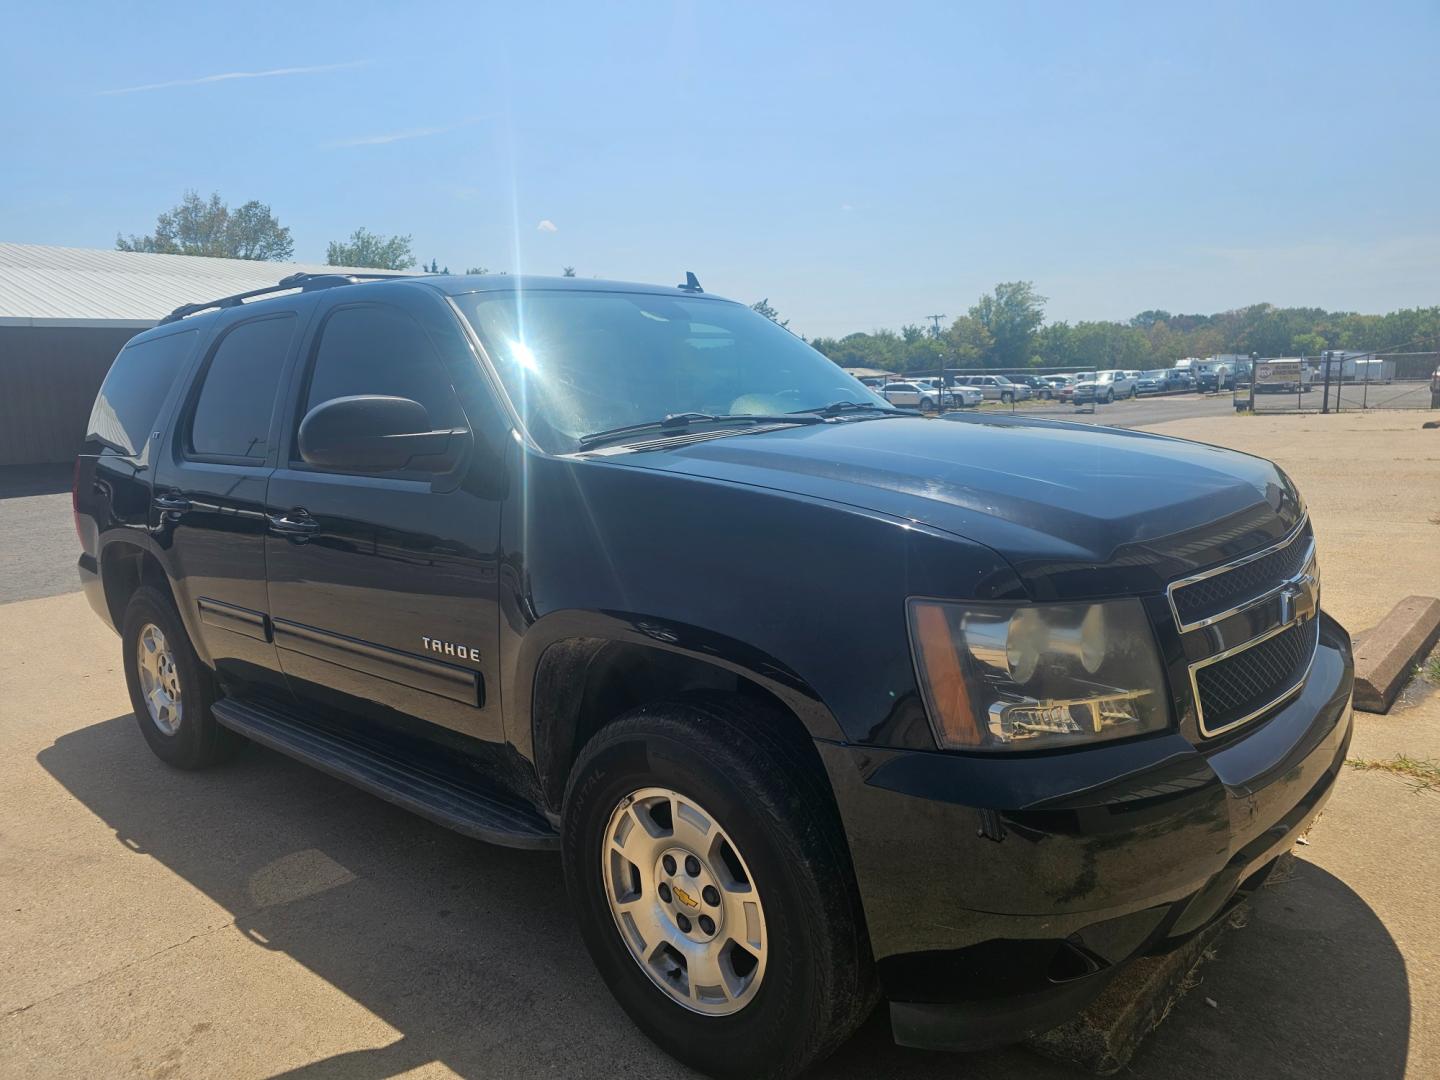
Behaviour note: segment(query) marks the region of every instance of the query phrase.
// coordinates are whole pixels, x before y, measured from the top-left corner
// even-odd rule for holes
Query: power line
[[[932,321],[933,325],[933,336],[937,338],[940,336],[940,321],[947,316],[943,314],[932,314],[924,317]]]

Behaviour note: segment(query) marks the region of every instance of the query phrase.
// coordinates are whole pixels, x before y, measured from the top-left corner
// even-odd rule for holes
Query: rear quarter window
[[[142,455],[165,398],[196,343],[197,331],[191,330],[129,343],[119,353],[101,387],[88,422],[86,440],[98,442],[114,452],[131,457]]]

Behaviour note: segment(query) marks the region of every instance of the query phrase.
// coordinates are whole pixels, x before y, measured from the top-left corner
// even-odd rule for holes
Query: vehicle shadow
[[[127,714],[65,735],[37,755],[40,766],[109,826],[125,849],[155,860],[232,913],[235,927],[259,947],[284,953],[396,1029],[402,1036],[384,1047],[335,1055],[279,1075],[291,1078],[369,1080],[440,1062],[462,1076],[674,1076],[685,1073],[631,1025],[589,963],[570,914],[558,857],[487,846],[452,833],[277,754],[252,746],[231,765],[200,773],[175,772],[152,758]],[[1127,1074],[1142,1077],[1402,1077],[1411,1016],[1404,963],[1389,934],[1359,896],[1322,870],[1303,864],[1294,881],[1261,894],[1254,917],[1265,926],[1221,939],[1219,960],[1206,967],[1204,988],[1188,995],[1144,1047]],[[889,1077],[1061,1078],[1080,1075],[1016,1047],[957,1058],[894,1047],[883,1008],[816,1075],[838,1078]]]

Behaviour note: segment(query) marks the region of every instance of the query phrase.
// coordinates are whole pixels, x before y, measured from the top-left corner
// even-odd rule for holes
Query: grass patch
[[[1440,764],[1432,759],[1418,759],[1402,754],[1397,754],[1389,761],[1347,758],[1346,765],[1362,771],[1385,771],[1407,780],[1414,791],[1440,790]]]
[[[1417,665],[1417,674],[1435,684],[1440,686],[1440,653]]]

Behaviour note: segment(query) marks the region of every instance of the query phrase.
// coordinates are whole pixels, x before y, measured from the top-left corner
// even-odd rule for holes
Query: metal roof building
[[[180,305],[266,287],[295,272],[345,273],[356,268],[4,243],[0,243],[0,465],[67,461],[77,452],[98,388],[115,355],[132,335],[153,325]]]

